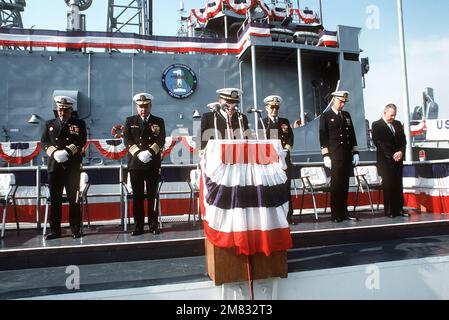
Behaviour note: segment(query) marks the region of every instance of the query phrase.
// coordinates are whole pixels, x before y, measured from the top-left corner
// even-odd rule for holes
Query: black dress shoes
[[[339,218],[334,218],[333,217],[332,222],[337,223],[339,223],[343,221],[343,219]]]
[[[133,236],[137,236],[142,235],[144,234],[144,230],[137,230],[133,231],[131,235]]]
[[[356,221],[360,221],[359,220],[357,217],[353,217],[348,214],[347,214],[344,220]]]
[[[49,240],[61,238],[61,233],[51,233],[49,235],[48,233],[45,237],[45,240]]]
[[[73,239],[77,239],[82,237],[82,236],[81,232],[77,232],[79,233],[73,233],[72,236]]]
[[[160,234],[160,230],[157,225],[154,225],[150,227],[150,233],[154,234],[152,235],[156,235]]]
[[[406,217],[410,217],[410,214],[403,212],[404,213],[400,213],[399,216]]]
[[[295,221],[291,218],[287,218],[288,224],[291,225],[295,225],[298,223]]]
[[[82,232],[81,232],[79,227],[73,227],[71,228],[72,232],[72,237],[73,239],[77,239],[82,237]]]

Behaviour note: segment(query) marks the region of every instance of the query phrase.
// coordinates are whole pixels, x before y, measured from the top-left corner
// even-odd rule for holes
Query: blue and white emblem
[[[197,78],[193,70],[189,67],[185,65],[181,64],[174,64],[165,69],[165,71],[163,72],[161,81],[164,88],[170,96],[179,99],[183,99],[188,97],[193,94],[196,88],[197,84]]]

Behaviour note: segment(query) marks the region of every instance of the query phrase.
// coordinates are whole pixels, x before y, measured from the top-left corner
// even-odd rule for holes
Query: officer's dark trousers
[[[130,171],[130,176],[133,193],[133,215],[135,223],[135,230],[144,230],[144,199],[147,198],[148,214],[148,223],[151,228],[157,226],[157,210],[155,208],[157,204],[155,200],[156,196],[159,179],[159,168],[154,168],[147,170],[134,170]],[[147,192],[145,195],[144,188],[145,184]]]
[[[331,166],[331,211],[332,219],[342,219],[346,218],[347,212],[347,203],[349,187],[349,180],[353,166],[352,165],[352,160],[350,158],[343,160],[332,160]]]
[[[387,168],[382,168],[382,183],[384,202],[384,207],[385,215],[391,215],[395,216],[400,214],[402,209],[403,203],[403,194],[402,171],[402,164],[394,164]]]
[[[69,220],[72,231],[79,230],[81,221],[80,212],[80,205],[78,195],[80,180],[80,173],[81,173],[79,165],[73,166],[66,168],[59,164],[55,166],[54,172],[48,173],[51,205],[50,218],[51,233],[61,233],[62,210],[63,190],[65,186],[68,202],[69,200]]]

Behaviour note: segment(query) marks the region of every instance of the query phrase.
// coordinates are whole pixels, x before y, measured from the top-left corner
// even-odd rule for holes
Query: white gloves
[[[63,163],[67,161],[69,156],[68,152],[65,150],[58,150],[54,152],[53,157],[58,163]]]
[[[324,163],[324,166],[328,168],[329,169],[331,169],[331,160],[329,156],[325,156],[323,159]]]
[[[352,162],[354,166],[358,166],[359,162],[359,156],[358,154],[354,154],[353,157],[353,158]]]
[[[146,163],[148,163],[152,158],[152,157],[151,153],[147,150],[140,152],[137,156],[141,162]]]

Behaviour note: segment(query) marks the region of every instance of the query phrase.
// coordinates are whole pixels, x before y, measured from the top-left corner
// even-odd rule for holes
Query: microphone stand
[[[243,122],[243,120],[242,113],[237,109],[238,120],[240,133],[241,139],[244,139]]]

